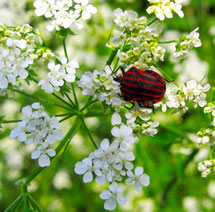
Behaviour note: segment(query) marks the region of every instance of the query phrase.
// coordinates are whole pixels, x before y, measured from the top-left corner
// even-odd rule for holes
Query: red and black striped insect
[[[125,101],[137,102],[140,107],[153,107],[153,105],[161,100],[162,100],[166,90],[166,81],[168,82],[170,81],[165,80],[162,76],[154,71],[150,70],[142,70],[135,67],[130,68],[126,73],[121,65],[117,70],[120,69],[122,70],[123,76],[119,76],[113,79],[116,81],[120,83],[121,96],[122,96]]]

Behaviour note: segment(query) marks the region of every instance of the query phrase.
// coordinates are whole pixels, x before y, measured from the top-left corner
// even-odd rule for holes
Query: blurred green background
[[[208,157],[209,147],[205,146],[199,149],[195,142],[196,134],[201,127],[207,127],[210,123],[210,119],[203,112],[202,108],[195,109],[191,108],[186,114],[156,113],[152,119],[160,121],[159,133],[154,137],[143,136],[135,146],[134,150],[136,157],[135,165],[144,167],[145,171],[151,178],[151,185],[143,189],[143,192],[138,193],[131,187],[125,187],[128,201],[124,207],[118,207],[115,211],[134,211],[139,212],[162,211],[168,212],[173,211],[187,211],[191,212],[206,211],[215,211],[215,183],[214,174],[210,174],[205,180],[197,169],[198,162]],[[82,128],[71,142],[65,154],[61,154],[51,162],[51,166],[45,169],[29,186],[29,191],[42,208],[48,212],[85,212],[104,211],[104,201],[99,198],[99,195],[107,186],[100,186],[95,183],[83,184],[82,177],[74,174],[74,164],[88,155],[94,148]],[[200,26],[200,38],[203,44],[200,48],[192,51],[187,59],[178,63],[170,62],[171,48],[167,47],[168,52],[165,61],[161,65],[163,69],[180,82],[192,79],[199,81],[206,75],[204,82],[208,81],[213,87],[215,80],[215,0],[183,0],[185,17],[181,20],[177,15],[161,24],[164,29],[162,36],[164,40],[169,40],[183,33],[188,33]],[[145,11],[149,4],[146,0],[94,0],[94,5],[98,8],[98,13],[90,19],[80,34],[70,37],[67,42],[69,57],[79,62],[80,68],[77,74],[79,78],[85,71],[102,70],[111,51],[105,46],[113,26],[113,11],[117,8],[136,11],[140,16],[144,15],[151,18]],[[4,125],[0,135],[0,211],[4,211],[8,206],[20,193],[20,189],[15,183],[16,179],[23,176],[29,176],[38,166],[37,161],[31,160],[30,155],[34,147],[25,145],[17,140],[9,138],[9,133],[17,124]],[[47,32],[45,19],[36,17],[33,10],[32,1],[24,0],[0,0],[0,23],[17,26],[26,23],[32,25],[42,36],[48,46],[61,55],[62,51],[62,41],[52,32]],[[5,115],[5,120],[9,120],[22,118],[20,111],[23,106],[33,103],[34,100],[16,94],[14,98],[0,97],[0,115]],[[110,116],[97,118],[93,117],[86,120],[97,143],[106,138],[112,139],[111,134]],[[27,92],[40,96],[47,97],[45,93],[31,84]],[[62,113],[58,108],[43,104],[47,112],[51,115]],[[75,120],[69,119],[61,124],[61,128],[66,132]],[[81,91],[77,89],[80,101],[84,102],[85,97],[81,96]],[[192,160],[186,165],[186,160],[193,151]],[[100,109],[102,105],[96,104],[95,109]]]

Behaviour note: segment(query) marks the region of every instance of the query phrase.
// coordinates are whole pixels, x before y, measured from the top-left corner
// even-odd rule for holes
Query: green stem
[[[20,194],[15,201],[13,201],[5,211],[6,212],[10,212],[14,207],[15,206],[19,204],[19,201],[20,203],[23,197],[23,194]]]
[[[85,115],[85,117],[93,117],[104,116],[108,116],[114,114],[112,113],[104,113],[104,111],[100,112],[90,112]]]
[[[107,65],[111,65],[118,51],[118,47],[117,49],[112,50],[111,54],[107,61]]]
[[[173,80],[171,76],[169,76],[169,74],[162,70],[158,65],[154,64],[154,65],[161,73],[164,77],[165,79],[166,77],[166,80],[173,82],[178,88],[179,86],[177,82]]]
[[[29,205],[28,204],[28,196],[27,185],[24,185],[23,188],[23,192],[24,206],[24,212],[28,212]]]
[[[28,195],[28,196],[30,200],[34,205],[39,212],[41,212],[42,211],[40,207],[37,203],[31,196],[32,195]]]
[[[65,94],[67,98],[73,106],[75,109],[76,107],[76,106],[72,100],[66,92]]]
[[[8,88],[11,90],[18,93],[31,98],[36,99],[43,102],[54,105],[58,107],[59,107],[63,108],[67,110],[71,110],[71,108],[66,107],[62,105],[57,104],[47,100],[41,98],[36,96],[30,95],[22,91],[11,88]]]
[[[76,115],[77,114],[73,114],[71,115],[70,115],[64,118],[59,121],[60,123]]]
[[[75,91],[74,86],[74,85],[75,84],[71,83],[73,94],[77,108],[79,108],[79,106]],[[63,45],[65,57],[67,58],[67,61],[69,61],[67,50],[66,45],[66,37],[63,41]]]
[[[76,112],[72,113],[60,114],[55,115],[55,117],[61,117],[71,115],[76,115],[78,113]]]
[[[98,147],[93,138],[84,120],[82,116],[80,116],[80,118],[87,133],[89,137],[96,149],[98,149]]]
[[[23,121],[21,120],[12,120],[8,121],[4,121],[1,123],[15,123]]]
[[[80,126],[80,124],[79,120],[76,120],[74,124],[70,130],[68,131],[66,135],[57,147],[55,151],[56,151],[56,155],[50,159],[53,160],[55,158],[64,146],[67,143],[68,139],[72,139],[77,132]],[[31,176],[26,179],[26,183],[25,184],[27,185],[36,177],[42,172],[42,170],[46,168],[47,167],[41,167],[37,169],[31,174]]]
[[[168,41],[158,41],[159,44],[165,44],[174,43],[178,43],[178,41],[176,40],[172,40]]]
[[[99,100],[95,100],[91,102],[86,105],[82,108],[81,109],[80,111],[83,111],[84,110],[91,105],[98,101]]]
[[[158,20],[158,18],[153,19],[151,22],[150,22],[146,25],[149,26],[154,23],[154,22]]]
[[[113,71],[114,73],[116,70],[120,59],[118,58],[120,57],[118,57],[114,66]]]
[[[73,94],[77,108],[79,109],[79,105],[78,101],[75,90],[74,85],[75,84],[72,84],[72,88]]]
[[[51,94],[58,99],[71,108],[73,108],[73,106],[64,100],[60,97],[54,93]]]

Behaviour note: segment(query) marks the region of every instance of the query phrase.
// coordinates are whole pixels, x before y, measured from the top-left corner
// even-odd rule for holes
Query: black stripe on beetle
[[[161,75],[154,71],[150,70],[142,70],[135,67],[130,68],[130,69],[125,72],[124,71],[123,67],[120,66],[120,67],[116,70],[121,69],[124,75],[114,78],[114,80],[120,83],[121,96],[123,97],[125,101],[137,102],[141,107],[152,106],[156,103],[162,100],[164,95],[166,91],[166,80]]]

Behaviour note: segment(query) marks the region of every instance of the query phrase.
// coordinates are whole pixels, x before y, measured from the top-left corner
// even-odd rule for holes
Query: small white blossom
[[[123,188],[118,185],[118,184],[115,182],[108,186],[109,190],[105,190],[100,194],[100,198],[106,200],[104,206],[105,209],[110,211],[115,210],[117,201],[120,205],[125,205],[126,203],[126,198],[120,194],[123,192]]]
[[[66,28],[64,29],[70,28],[73,30],[80,30],[84,26],[80,23],[79,19],[86,20],[90,18],[92,14],[96,14],[97,10],[93,5],[89,4],[88,5],[88,0],[77,1],[67,0],[57,1],[59,0],[35,0],[34,3],[35,10],[35,14],[38,16],[43,16],[46,18],[52,19],[51,20],[46,28],[50,31],[54,30],[60,31],[61,27]],[[74,2],[74,8],[73,6],[72,8],[73,4]]]
[[[147,135],[154,136],[156,133],[157,135],[158,130],[156,129],[159,125],[159,123],[157,120],[153,122],[149,122],[142,124],[142,133]]]
[[[90,158],[86,158],[81,161],[83,162],[80,162],[76,163],[75,168],[75,172],[78,174],[84,174],[83,178],[83,182],[86,183],[88,183],[92,181],[93,179],[93,173],[98,174],[96,175],[100,175],[100,169],[99,171],[100,165],[101,164],[97,163],[93,164],[92,160]]]
[[[39,158],[38,162],[40,167],[43,167],[50,166],[50,160],[49,156],[52,157],[54,157],[56,154],[54,149],[45,149],[49,146],[48,145],[47,143],[43,143],[42,145],[37,148],[37,150],[32,152],[31,157],[32,159],[36,159]]]
[[[172,18],[173,16],[172,12],[173,12],[177,13],[180,18],[183,18],[184,16],[184,14],[182,10],[182,5],[176,0],[173,1],[169,0],[147,0],[150,2],[148,3],[154,4],[146,9],[147,13],[152,14],[150,13],[155,13],[156,17],[162,21],[166,18]]]
[[[115,126],[115,127],[112,128],[111,132],[114,137],[116,137],[116,141],[119,142],[121,150],[123,151],[127,149],[127,147],[126,143],[131,144],[133,144],[136,140],[134,136],[132,134],[132,130],[133,132],[132,128],[125,125],[121,125],[120,128]]]
[[[106,66],[104,70],[105,71],[100,72],[96,70],[93,73],[88,71],[84,73],[81,77],[80,81],[78,81],[78,86],[82,88],[82,94],[85,95],[92,95],[96,98],[97,98],[101,101],[105,101],[109,105],[113,105],[115,106],[123,104],[123,102],[120,98],[118,94],[120,93],[119,84],[118,82],[114,81],[114,79],[112,75],[112,71],[110,67]]]
[[[188,35],[187,36],[183,35],[180,40],[180,44],[179,42],[176,46],[176,51],[173,55],[174,60],[178,61],[185,58],[189,52],[189,50],[195,47],[200,47],[202,44],[201,40],[199,38],[199,33],[197,32],[199,28],[197,28],[194,30]]]
[[[138,191],[142,191],[142,187],[144,186],[148,186],[150,184],[149,177],[148,175],[144,174],[143,175],[143,171],[144,171],[142,167],[136,167],[135,169],[135,173],[134,175],[132,171],[128,171],[127,174],[129,178],[125,180],[127,185],[131,185],[134,184],[134,189]]]
[[[207,175],[209,175],[214,168],[215,160],[205,160],[201,162],[198,164],[198,170],[202,173],[202,177],[207,177]]]
[[[48,63],[48,69],[51,71],[47,74],[47,78],[46,80],[44,79],[40,80],[38,84],[44,90],[48,93],[52,93],[54,90],[59,91],[60,89],[64,84],[64,80],[70,83],[75,81],[75,75],[76,71],[75,69],[79,67],[78,63],[74,60],[73,60],[69,62],[68,63],[66,58],[62,58],[61,60],[61,64],[55,64],[54,60]]]
[[[40,38],[35,34],[32,33],[33,29],[28,25],[24,25],[16,28],[7,28],[5,25],[5,30],[2,32],[0,44],[0,89],[6,89],[9,83],[13,84],[19,79],[25,79],[28,77],[29,73],[27,69],[33,64],[33,60],[32,56],[37,44],[41,42]],[[18,31],[22,30],[23,34]]]
[[[52,149],[47,149],[48,145],[54,144],[56,140],[62,140],[63,136],[63,132],[59,129],[56,129],[60,126],[58,121],[55,116],[49,117],[45,112],[43,106],[37,102],[29,106],[29,105],[22,108],[22,112],[25,117],[22,121],[18,123],[18,127],[14,129],[10,132],[10,137],[15,138],[17,137],[20,142],[24,142],[27,144],[31,144],[33,143],[40,146],[32,154],[33,159],[39,158],[39,165],[42,167],[50,165],[50,160],[48,156],[52,157],[55,155],[55,151]]]

